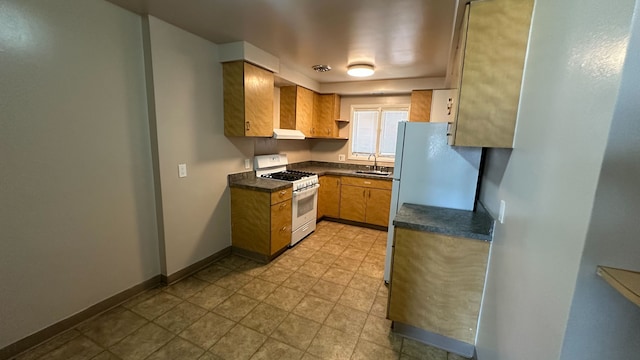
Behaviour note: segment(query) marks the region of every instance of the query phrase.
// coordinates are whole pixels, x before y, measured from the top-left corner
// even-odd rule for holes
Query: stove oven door
[[[315,222],[317,214],[317,196],[319,185],[318,184],[302,190],[293,192],[292,207],[292,230],[294,231],[298,229],[302,226],[313,220]]]

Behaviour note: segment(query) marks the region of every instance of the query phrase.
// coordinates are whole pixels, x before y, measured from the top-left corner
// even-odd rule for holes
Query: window
[[[402,121],[407,121],[408,117],[408,106],[352,106],[352,116],[351,153],[350,158],[355,159],[362,158],[366,158],[371,154],[375,154],[384,161],[393,161],[395,155],[398,123]]]

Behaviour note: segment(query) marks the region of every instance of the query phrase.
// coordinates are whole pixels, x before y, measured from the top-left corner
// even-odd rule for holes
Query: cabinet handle
[[[285,203],[281,203],[280,205],[280,209],[284,209],[285,208],[287,204]]]
[[[280,229],[280,232],[285,232],[287,228],[288,227],[284,226]]]
[[[286,192],[287,191],[283,190],[281,192],[280,190],[279,196],[281,197],[285,196]]]
[[[364,181],[364,184],[370,185],[372,183],[369,181]]]
[[[245,122],[246,126],[246,130],[249,131],[250,129],[250,122],[248,121]]]

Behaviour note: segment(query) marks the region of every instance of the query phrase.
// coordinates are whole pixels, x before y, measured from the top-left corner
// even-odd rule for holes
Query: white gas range
[[[254,168],[258,177],[270,178],[276,180],[291,182],[293,187],[292,208],[292,228],[291,247],[316,229],[317,205],[317,197],[319,185],[318,176],[313,173],[286,169],[288,162],[286,154],[275,154],[273,155],[263,155],[254,157]]]

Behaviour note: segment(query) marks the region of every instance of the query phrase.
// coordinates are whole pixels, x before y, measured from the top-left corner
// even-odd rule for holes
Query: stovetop
[[[265,174],[261,175],[261,177],[274,179],[279,180],[291,181],[295,181],[314,176],[317,174],[307,172],[292,170],[284,170],[286,171],[274,172],[276,173]]]

